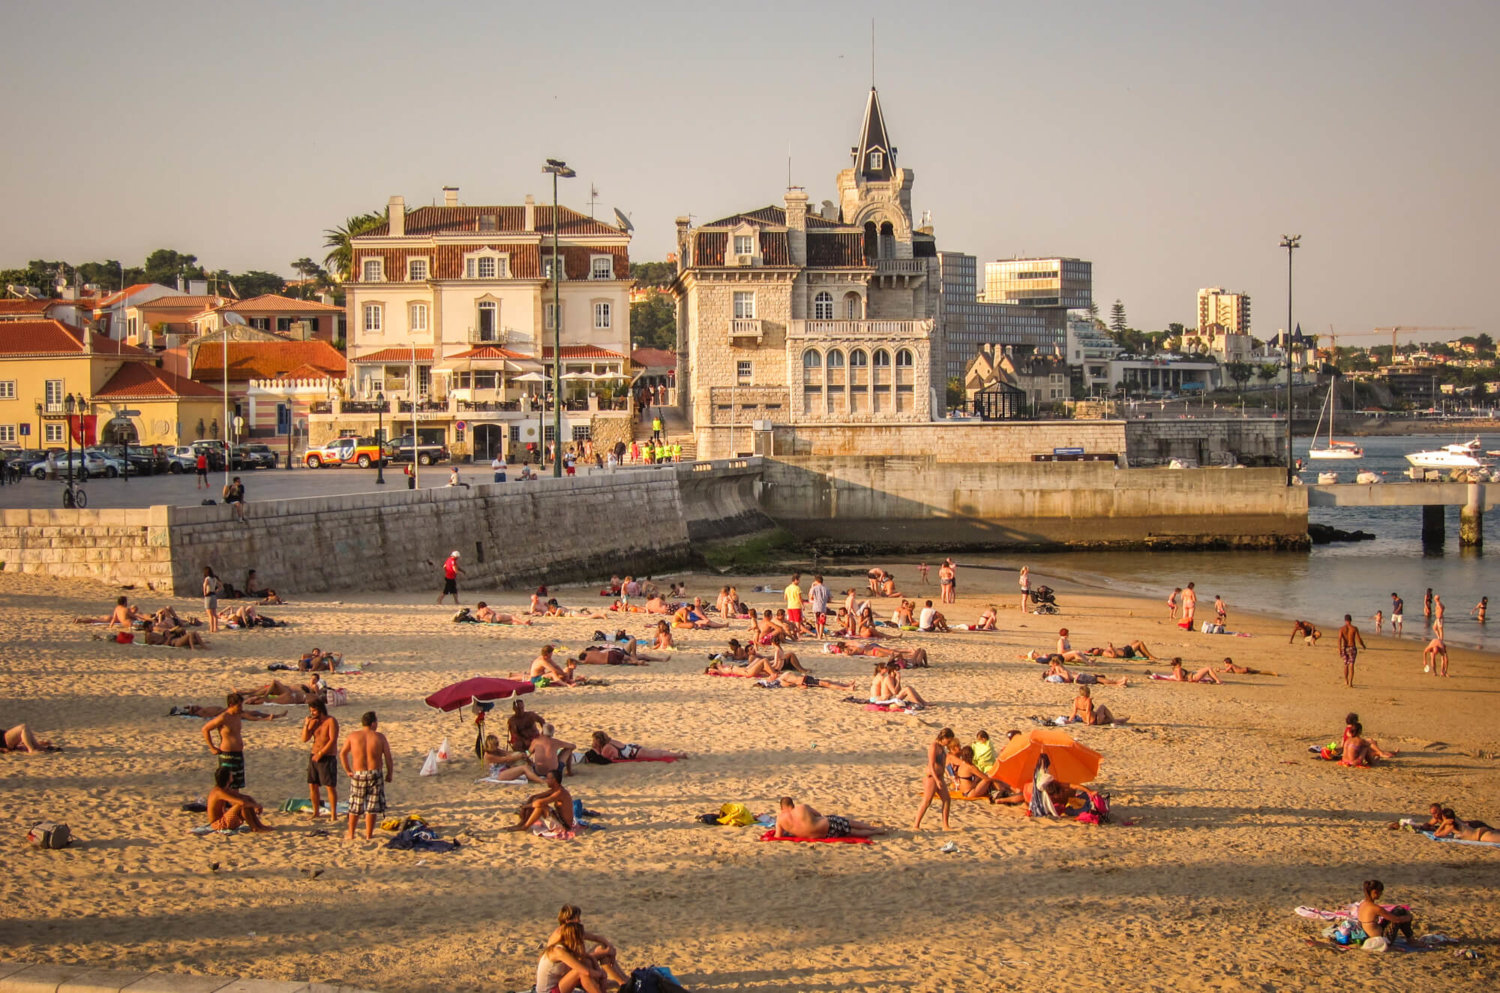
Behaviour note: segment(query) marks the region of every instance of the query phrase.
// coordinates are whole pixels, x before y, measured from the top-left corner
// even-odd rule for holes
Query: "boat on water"
[[[1333,435],[1337,393],[1337,378],[1335,377],[1326,395],[1324,406],[1308,450],[1308,459],[1313,460],[1352,460],[1362,458],[1364,453],[1361,447],[1352,442],[1334,440]],[[1325,414],[1327,419],[1327,436],[1323,445],[1319,446],[1319,435],[1322,430]]]
[[[1438,449],[1420,451],[1404,456],[1411,465],[1421,468],[1446,469],[1475,469],[1488,468],[1487,464],[1476,456],[1479,450],[1478,439],[1471,443],[1451,444]]]

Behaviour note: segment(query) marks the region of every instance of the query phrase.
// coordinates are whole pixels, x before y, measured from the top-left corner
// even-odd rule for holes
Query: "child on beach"
[[[1382,630],[1384,615],[1382,610],[1377,609],[1372,618],[1376,633],[1380,634]]]

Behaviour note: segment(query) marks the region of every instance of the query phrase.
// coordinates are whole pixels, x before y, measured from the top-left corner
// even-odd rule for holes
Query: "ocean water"
[[[1421,507],[1404,508],[1313,508],[1309,520],[1347,530],[1364,530],[1378,536],[1372,541],[1315,546],[1310,552],[1070,552],[987,557],[959,556],[958,561],[1017,567],[1026,563],[1036,572],[1159,598],[1163,602],[1173,588],[1193,581],[1200,595],[1199,617],[1210,616],[1214,595],[1225,597],[1232,630],[1235,608],[1313,621],[1328,635],[1348,612],[1365,633],[1373,630],[1372,614],[1378,609],[1389,615],[1392,591],[1404,596],[1407,638],[1424,635],[1422,599],[1430,586],[1446,604],[1445,637],[1451,644],[1500,651],[1500,513],[1485,514],[1485,535],[1490,554],[1460,551],[1458,544],[1458,507],[1448,509],[1445,546],[1439,552],[1424,552],[1421,540]],[[1302,478],[1315,483],[1317,471],[1334,469],[1349,483],[1361,468],[1386,473],[1393,485],[1402,485],[1406,453],[1469,440],[1470,436],[1432,435],[1354,439],[1366,450],[1364,459],[1341,463],[1320,462]],[[1468,615],[1482,596],[1490,596],[1495,607],[1486,626]],[[1479,435],[1485,448],[1500,450],[1500,433]],[[1304,458],[1308,439],[1295,439],[1294,450]]]

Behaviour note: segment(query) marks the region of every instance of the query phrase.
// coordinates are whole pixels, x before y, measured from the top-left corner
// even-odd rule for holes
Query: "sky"
[[[39,259],[140,261],[158,246],[194,253],[209,268],[266,269],[292,277],[291,260],[324,255],[322,231],[401,194],[411,206],[441,201],[443,185],[457,185],[464,204],[506,204],[551,198],[540,169],[546,157],[565,159],[579,174],[561,184],[561,202],[585,212],[594,186],[602,219],[619,207],[634,221],[633,260],[661,259],[673,248],[675,216],[700,222],[782,200],[788,175],[816,201],[836,198],[835,174],[848,165],[872,75],[871,20],[875,21],[874,74],[900,165],[915,172],[914,212],[930,211],[939,247],[989,259],[1062,254],[1091,260],[1100,310],[1120,299],[1134,328],[1196,323],[1196,289],[1209,285],[1251,293],[1253,332],[1266,338],[1287,322],[1287,259],[1279,238],[1296,233],[1294,319],[1307,333],[1353,333],[1394,325],[1474,328],[1402,335],[1420,340],[1496,331],[1487,294],[1497,263],[1500,61],[1500,3],[1380,0],[1224,2],[755,3],[427,2],[83,3],[9,4],[1,37],[0,269]]]

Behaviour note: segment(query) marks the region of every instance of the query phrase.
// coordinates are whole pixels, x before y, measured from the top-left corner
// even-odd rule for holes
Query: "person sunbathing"
[[[546,790],[527,799],[519,806],[517,823],[505,829],[509,831],[526,831],[550,813],[566,828],[576,828],[573,812],[573,800],[571,794],[562,784],[557,769],[548,772],[545,778]]]
[[[1084,654],[1095,657],[1118,659],[1131,659],[1140,658],[1148,660],[1155,660],[1156,658],[1140,639],[1134,639],[1123,647],[1118,648],[1108,641],[1105,648],[1090,648]]]
[[[892,620],[898,627],[909,628],[916,628],[916,620],[914,614],[914,601],[904,600],[893,613]]]
[[[541,648],[538,656],[533,659],[526,673],[515,678],[527,679],[536,684],[541,680],[549,680],[554,683],[571,685],[567,669],[554,660],[555,645],[547,644]]]
[[[807,672],[794,652],[785,651],[780,634],[772,637],[771,645],[772,649],[769,661],[770,667],[779,673],[790,669],[803,673]]]
[[[928,705],[923,697],[912,688],[902,684],[899,667],[887,662],[878,662],[874,666],[869,702],[875,704],[889,706],[902,706],[909,705],[924,709]]]
[[[1069,717],[1069,721],[1094,726],[1103,726],[1125,722],[1127,718],[1114,716],[1106,705],[1094,703],[1089,686],[1079,686]]]
[[[882,826],[863,822],[839,815],[823,815],[808,805],[796,803],[792,798],[783,796],[779,802],[779,810],[773,834],[773,838],[803,838],[812,839],[850,837],[871,837],[886,833],[888,829]]]
[[[972,626],[971,630],[980,631],[993,631],[997,630],[997,623],[998,617],[996,605],[990,604],[981,614],[977,622]]]
[[[561,606],[555,598],[547,599],[543,612],[544,616],[553,617],[580,617],[594,619],[607,619],[609,614],[588,608],[572,609]]]
[[[583,648],[578,654],[575,660],[577,664],[588,665],[628,665],[643,666],[656,659],[638,656],[634,651],[636,643],[633,639],[629,644],[630,650],[614,645],[593,645]]]
[[[874,641],[855,643],[843,640],[832,642],[829,650],[831,654],[840,654],[853,657],[873,657],[889,659],[900,662],[903,668],[931,667],[926,650],[920,647],[898,649],[882,645]]]
[[[629,604],[625,599],[620,599],[613,602],[609,610],[620,612],[643,613],[645,608]]]
[[[189,631],[183,626],[173,626],[164,631],[159,631],[154,628],[144,633],[144,639],[147,644],[183,648],[203,648],[207,647],[203,638],[196,632]]]
[[[672,613],[672,609],[668,607],[663,598],[658,595],[648,599],[645,604],[645,612],[656,614],[668,614]]]
[[[655,626],[653,639],[649,647],[654,650],[673,650],[677,647],[672,633],[671,626],[667,621],[658,621]]]
[[[477,620],[484,623],[528,626],[534,623],[531,619],[521,618],[509,613],[500,612],[488,606],[486,601],[479,601],[476,606],[475,616]]]
[[[1455,812],[1450,808],[1444,808],[1442,812],[1442,820],[1438,828],[1433,833],[1435,838],[1451,837],[1464,841],[1500,843],[1500,831],[1479,820],[1462,820],[1457,818]]]
[[[727,627],[727,622],[709,619],[701,613],[691,607],[684,605],[676,610],[672,616],[672,626],[693,629],[711,629]]]
[[[872,610],[867,603],[857,614],[854,624],[854,636],[863,639],[868,639],[877,637],[875,621]]]
[[[947,743],[946,771],[953,784],[949,794],[956,799],[976,799],[989,796],[996,782],[974,764],[974,752],[971,746],[961,746],[955,738]]]
[[[324,653],[315,646],[311,651],[300,657],[297,663],[297,668],[301,671],[321,671],[334,672],[343,662],[342,654],[334,652]]]
[[[244,698],[244,703],[253,705],[271,703],[283,705],[305,704],[310,698],[322,696],[321,685],[315,674],[312,683],[298,686],[291,686],[275,679],[261,686],[234,690]]]
[[[61,750],[49,741],[38,739],[26,724],[19,724],[6,729],[0,729],[0,751],[34,754]]]
[[[1414,918],[1408,908],[1398,906],[1388,909],[1379,902],[1384,892],[1383,884],[1378,880],[1365,880],[1362,885],[1364,896],[1357,909],[1357,916],[1361,929],[1370,937],[1381,937],[1390,943],[1401,937],[1408,943],[1414,942],[1413,929]]]
[[[1064,662],[1085,662],[1085,655],[1073,649],[1069,640],[1069,631],[1066,627],[1058,631],[1058,638],[1055,653],[1061,657]]]
[[[259,818],[264,809],[254,798],[229,786],[235,773],[229,768],[221,766],[215,770],[215,786],[207,796],[207,815],[210,827],[216,831],[231,831],[247,825],[253,833],[273,830]]]
[[[596,730],[591,737],[592,747],[597,754],[612,761],[676,759],[688,759],[688,753],[648,747],[622,742],[615,739],[606,732]]]
[[[128,604],[127,597],[122,595],[118,598],[107,625],[112,628],[120,628],[126,630],[132,629],[137,621],[145,620],[145,616],[134,606]]]
[[[234,625],[244,629],[259,626],[261,619],[254,604],[246,603],[234,608],[220,611],[220,622],[224,625]]]
[[[1128,677],[1113,678],[1086,672],[1073,673],[1062,664],[1060,656],[1048,656],[1048,670],[1041,677],[1044,681],[1060,683],[1094,684],[1115,685],[1124,687],[1129,685]]]
[[[759,656],[752,645],[742,645],[738,639],[730,638],[727,643],[727,650],[718,654],[717,659],[726,659],[736,661],[746,661]]]
[[[779,675],[778,671],[772,668],[769,660],[762,658],[751,659],[747,664],[739,665],[721,658],[713,661],[704,669],[705,673],[710,674],[716,672],[728,673],[734,675],[768,679],[774,679]]]
[[[168,716],[188,716],[203,719],[210,719],[224,713],[226,707],[215,705],[205,705],[190,704],[174,706],[170,709]],[[240,710],[240,716],[243,720],[260,721],[272,720],[282,715],[269,712],[245,710]]]
[[[1276,673],[1251,667],[1237,665],[1233,662],[1231,657],[1224,657],[1222,666],[1215,671],[1230,674],[1243,674],[1276,676]]]
[[[1220,684],[1221,682],[1214,673],[1212,667],[1204,667],[1190,675],[1185,672],[1182,661],[1180,657],[1173,657],[1171,664],[1171,671],[1167,674],[1147,674],[1153,678],[1159,680],[1201,683],[1209,683]]]
[[[903,595],[896,591],[894,577],[887,572],[881,582],[879,595],[888,598],[899,597]]]
[[[793,688],[834,688],[850,690],[857,690],[857,682],[841,682],[803,672],[784,671],[776,675],[774,679],[761,680],[760,685],[770,688],[782,687]]]
[[[1363,737],[1362,726],[1355,714],[1350,713],[1347,717],[1342,739],[1339,760],[1341,765],[1355,767],[1368,767],[1373,765],[1379,760],[1392,758],[1399,754],[1396,750],[1389,751],[1383,750],[1374,740]]]
[[[1321,632],[1310,622],[1302,620],[1295,620],[1288,644],[1293,643],[1299,635],[1304,638],[1305,644],[1314,646],[1321,636]]]

